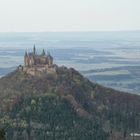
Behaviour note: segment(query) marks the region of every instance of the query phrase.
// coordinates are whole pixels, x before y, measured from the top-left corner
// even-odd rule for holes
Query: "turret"
[[[27,66],[28,64],[27,65],[28,61],[27,63],[28,55],[27,51],[25,51],[24,60],[24,65]]]
[[[42,55],[43,56],[47,55],[46,54],[44,49],[43,48]]]
[[[36,49],[34,44],[33,51],[34,56],[36,53]]]
[[[49,51],[47,55],[48,57],[48,62],[49,66],[53,65],[53,58],[50,53]]]

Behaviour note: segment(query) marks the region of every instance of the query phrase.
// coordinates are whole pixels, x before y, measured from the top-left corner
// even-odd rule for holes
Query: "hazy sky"
[[[140,0],[0,0],[0,32],[17,31],[74,31],[102,31],[123,30],[140,30]]]

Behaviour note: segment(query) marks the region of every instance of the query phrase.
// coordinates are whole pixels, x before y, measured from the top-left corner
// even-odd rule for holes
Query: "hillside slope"
[[[7,133],[7,140],[20,140],[24,139],[45,140],[47,139],[52,140],[61,140],[65,139],[74,140],[87,140],[91,139],[100,140],[104,140],[108,139],[113,140],[133,139],[130,135],[130,133],[138,133],[140,129],[140,96],[121,92],[111,89],[103,87],[95,83],[91,83],[88,79],[84,78],[80,73],[75,70],[71,68],[69,69],[65,67],[57,67],[56,74],[52,75],[44,75],[40,77],[36,76],[32,76],[24,72],[17,70],[0,79],[0,123],[2,128],[4,128]]]

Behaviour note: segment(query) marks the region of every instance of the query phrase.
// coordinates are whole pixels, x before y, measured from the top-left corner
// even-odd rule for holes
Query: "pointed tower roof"
[[[35,55],[36,53],[36,48],[34,43],[33,52]]]
[[[43,56],[46,55],[45,50],[43,48],[42,54]]]
[[[52,59],[53,59],[53,58],[50,53],[51,52],[47,51],[47,56]]]
[[[34,50],[35,48],[35,43],[34,45]]]

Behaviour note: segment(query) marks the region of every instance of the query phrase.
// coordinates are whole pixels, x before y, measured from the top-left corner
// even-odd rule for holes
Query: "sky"
[[[140,0],[0,0],[0,32],[43,32],[52,31],[56,32],[65,31],[109,31],[140,30]]]

